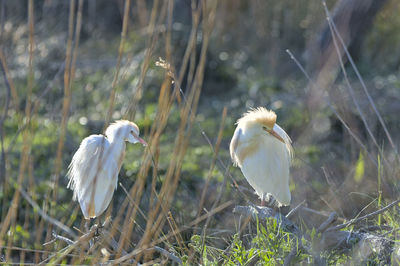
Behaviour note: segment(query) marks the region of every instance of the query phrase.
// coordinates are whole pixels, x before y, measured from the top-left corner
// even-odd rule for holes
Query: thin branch
[[[34,114],[36,113],[43,98],[54,86],[55,81],[57,80],[63,71],[66,63],[62,63],[59,68],[57,72],[52,80],[48,85],[45,90],[43,90],[41,94],[37,97],[36,98],[31,109],[31,113]],[[28,125],[29,121],[27,121],[21,126],[20,126],[9,143],[6,152],[6,154],[10,152],[16,145],[14,145],[20,133],[23,132]]]
[[[53,230],[52,235],[55,238],[50,241],[43,244],[44,245],[48,245],[56,241],[57,240],[61,240],[65,242],[69,245],[75,244],[74,243],[74,241],[70,240],[70,239],[63,236],[56,234]]]
[[[69,252],[70,254],[81,242],[85,242],[89,241],[95,236],[97,231],[98,231],[99,227],[104,227],[108,226],[111,221],[112,220],[108,217],[107,217],[104,223],[100,226],[96,224],[90,228],[89,232],[81,236],[75,241],[70,245],[69,245],[63,249],[62,250],[61,255],[60,253],[56,254],[61,256],[54,259],[54,261],[50,261],[55,257],[55,255],[51,256],[40,263],[39,265],[43,265],[49,261],[48,265],[49,264],[52,265],[56,264],[66,256],[69,256]]]
[[[330,30],[331,31],[332,39],[338,58],[343,75],[349,92],[353,102],[367,131],[378,150],[381,151],[381,150],[377,142],[375,137],[372,132],[367,122],[367,120],[358,102],[353,88],[349,80],[346,69],[345,70],[344,63],[342,58],[342,54],[338,45],[336,35],[339,35],[338,33],[336,34],[335,33],[332,25],[333,23],[330,16],[326,6],[325,1],[323,1],[323,4],[325,8],[325,12],[327,13],[327,19]]]
[[[370,95],[368,90],[358,70],[341,36],[340,35],[336,26],[332,19],[330,19],[333,29],[337,36],[352,67],[356,74],[357,78],[358,78],[367,97],[382,126],[389,141],[396,154],[398,154],[397,147],[395,146],[393,141],[384,121],[377,108],[371,96]],[[323,1],[323,3],[326,13],[329,18],[331,18],[331,16],[329,10],[327,9],[325,1]]]
[[[182,260],[173,254],[162,248],[157,246],[153,246],[155,247],[149,249],[149,250],[153,250],[157,251],[163,255],[167,257],[173,261],[179,264],[180,265],[182,265]]]
[[[109,125],[113,110],[114,106],[115,99],[117,91],[117,86],[119,78],[120,68],[122,60],[124,44],[126,39],[129,19],[130,4],[131,2],[130,0],[126,0],[125,2],[123,19],[123,23],[122,27],[121,36],[118,52],[116,67],[113,79],[111,86],[111,91],[110,95],[108,111],[107,110],[106,119],[103,130],[103,132],[108,125]]]
[[[354,219],[351,220],[346,223],[327,229],[327,231],[332,231],[339,230],[348,226],[359,222],[365,219],[370,218],[374,216],[384,212],[388,209],[397,204],[400,202],[400,199],[398,199],[387,206],[376,211],[361,217]]]
[[[0,119],[0,140],[1,146],[0,167],[0,184],[4,185],[5,180],[6,176],[5,157],[6,155],[4,145],[4,133],[3,129],[4,121],[7,116],[10,102],[11,94],[11,89],[9,81],[7,77],[6,68],[6,63],[3,54],[3,53],[0,49],[0,64],[6,86],[6,96],[3,114],[2,115]]]
[[[36,211],[40,214],[43,219],[54,225],[71,236],[75,238],[77,237],[76,235],[70,228],[63,224],[59,221],[51,217],[44,212],[37,203],[33,200],[32,199],[24,189],[20,188],[17,190],[19,190],[21,194]]]
[[[287,219],[289,219],[298,211],[300,207],[302,207],[306,201],[304,200],[294,208],[291,210],[290,211],[286,216]]]
[[[326,98],[326,101],[329,107],[334,114],[348,131],[350,134],[355,140],[364,150],[367,154],[370,159],[374,164],[376,166],[378,165],[374,158],[370,153],[367,148],[363,143],[358,137],[350,128],[345,122],[331,103],[329,99],[330,98]],[[313,86],[317,87],[317,84],[313,81],[304,68],[288,48],[286,51],[289,55],[290,57],[295,63],[299,68],[301,72],[305,75],[307,79]]]

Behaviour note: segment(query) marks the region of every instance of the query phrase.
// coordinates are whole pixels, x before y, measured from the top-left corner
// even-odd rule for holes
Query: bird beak
[[[137,137],[138,141],[144,146],[147,146],[148,145],[146,141],[139,137]]]
[[[283,138],[275,131],[274,130],[274,129],[269,130],[269,129],[264,130],[267,132],[268,132],[268,133],[276,138],[280,141],[285,144],[285,142]]]
[[[147,146],[148,145],[147,142],[132,132],[131,135],[139,142],[144,146]]]

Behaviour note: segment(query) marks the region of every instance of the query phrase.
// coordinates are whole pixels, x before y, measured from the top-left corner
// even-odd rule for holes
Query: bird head
[[[287,135],[276,123],[276,116],[275,112],[266,109],[262,107],[255,108],[257,109],[252,109],[243,115],[237,122],[238,127],[242,130],[244,134],[250,138],[261,136],[266,134],[274,137],[278,140],[285,144],[286,144]]]
[[[262,107],[257,107],[259,108],[252,109],[245,113],[243,115],[237,122],[237,127],[230,143],[230,151],[231,157],[235,165],[241,166],[241,163],[247,155],[253,151],[268,138],[273,141],[277,141],[277,144],[282,143],[289,154],[290,159],[293,154],[290,137],[287,134],[280,126],[276,124],[276,119],[277,117],[275,113]],[[241,146],[241,151],[237,150]]]
[[[118,137],[122,138],[125,141],[127,141],[131,143],[140,143],[144,146],[147,146],[147,143],[143,139],[139,137],[139,130],[138,126],[134,123],[127,120],[119,120],[114,123],[110,125],[107,129],[105,133],[106,135],[110,140],[111,141]]]

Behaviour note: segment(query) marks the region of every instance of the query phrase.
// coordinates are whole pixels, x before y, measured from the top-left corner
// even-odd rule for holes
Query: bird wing
[[[262,198],[268,193],[273,195],[280,205],[289,205],[291,196],[290,194],[289,183],[290,154],[286,147],[282,147],[283,143],[272,137],[267,136],[258,143],[258,148],[243,160],[241,168],[242,172],[251,186],[255,189],[258,195]]]
[[[289,164],[291,164],[293,159],[293,148],[291,144],[292,142],[290,138],[286,132],[277,124],[275,124],[274,127],[274,129],[279,136],[284,140],[285,144],[286,151],[288,156],[287,157],[289,161]]]
[[[84,194],[89,184],[93,182],[93,180],[97,172],[103,171],[103,163],[100,162],[100,154],[104,158],[105,154],[108,152],[110,144],[106,137],[102,135],[91,135],[83,140],[80,145],[79,148],[74,155],[71,162],[69,166],[69,170],[67,174],[69,182],[67,187],[72,189],[74,192],[73,199],[75,200],[81,198],[82,194]]]
[[[237,155],[237,149],[239,142],[241,134],[241,129],[238,127],[237,127],[231,140],[230,145],[230,152],[231,158],[233,162],[234,166],[239,165],[240,165],[240,161]]]

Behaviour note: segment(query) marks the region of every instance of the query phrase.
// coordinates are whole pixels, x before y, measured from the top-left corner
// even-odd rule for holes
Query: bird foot
[[[94,230],[94,237],[96,237],[100,236],[101,230],[103,227],[103,225],[99,223],[100,224],[95,224],[91,226],[90,230],[87,231],[89,232]]]
[[[259,206],[264,207],[268,207],[274,209],[277,207],[277,201],[269,194],[268,193],[264,199],[264,196],[261,200],[261,205]]]
[[[277,212],[281,213],[282,215],[286,215],[290,210],[290,206],[280,206],[274,197],[270,195],[266,195],[265,200],[261,198],[261,202],[260,207],[267,207],[272,209]]]
[[[95,237],[99,237],[101,233],[101,231],[103,228],[104,227],[103,224],[100,223],[95,225],[96,226]]]

